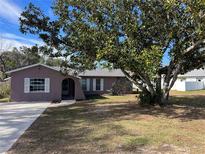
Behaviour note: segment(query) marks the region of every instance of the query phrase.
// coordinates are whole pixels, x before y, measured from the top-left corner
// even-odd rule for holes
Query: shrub
[[[132,83],[126,79],[122,78],[117,79],[119,80],[115,80],[117,81],[113,83],[111,92],[112,92],[113,95],[123,95],[129,93],[133,92],[132,91]]]
[[[5,83],[0,83],[0,98],[6,98],[10,96],[10,84],[7,82],[3,82]]]
[[[139,103],[141,106],[145,106],[150,105],[151,99],[152,99],[150,94],[149,94],[145,92],[140,92],[139,99],[140,100]]]

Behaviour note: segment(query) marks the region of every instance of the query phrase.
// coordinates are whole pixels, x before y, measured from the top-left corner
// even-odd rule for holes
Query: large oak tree
[[[99,63],[109,67],[111,66],[122,70],[129,80],[136,84],[143,91],[141,98],[149,103],[165,103],[168,99],[170,90],[176,81],[178,74],[187,72],[196,68],[201,68],[205,60],[203,54],[205,42],[205,7],[204,0],[55,0],[52,7],[55,16],[52,20],[37,7],[30,3],[20,17],[21,25],[20,30],[24,33],[29,33],[39,35],[50,48],[46,53],[57,57],[59,56],[69,58],[68,66],[83,69],[92,69]],[[162,60],[165,55],[168,55],[169,59],[168,65],[164,66]],[[161,87],[161,77],[165,78],[163,87]],[[54,47],[58,52],[52,52]]]

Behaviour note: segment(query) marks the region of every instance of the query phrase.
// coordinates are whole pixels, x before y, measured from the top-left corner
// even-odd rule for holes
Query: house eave
[[[39,64],[35,64],[27,66],[20,68],[15,69],[10,71],[7,71],[6,74],[9,74],[20,71],[31,68],[38,66],[42,66],[53,70],[55,71],[59,71],[58,72],[60,71],[54,68],[44,64],[38,63]]]

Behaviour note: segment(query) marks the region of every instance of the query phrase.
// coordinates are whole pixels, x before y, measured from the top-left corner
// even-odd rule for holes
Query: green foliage
[[[2,98],[4,99],[0,99],[0,103],[10,102],[10,98]]]
[[[62,58],[48,57],[50,56],[45,53],[50,49],[41,47],[35,46],[27,48],[29,47],[26,47],[23,46],[18,49],[14,47],[12,51],[5,51],[1,53],[0,58],[0,79],[2,79],[6,77],[6,76],[5,72],[11,70],[21,67],[39,63],[45,63],[46,65],[53,66],[61,66],[61,65],[63,62]]]
[[[151,94],[153,98],[156,95],[158,82],[157,77],[164,75],[166,82],[163,93],[167,94],[173,85],[178,74],[187,72],[193,69],[202,67],[205,60],[204,50],[205,42],[205,4],[203,0],[184,0],[180,1],[176,0],[120,0],[115,1],[105,0],[86,1],[82,0],[63,0],[59,1],[55,0],[52,7],[53,11],[56,16],[55,20],[52,20],[43,13],[41,9],[30,3],[20,17],[21,25],[20,29],[22,33],[28,33],[38,35],[49,47],[46,53],[55,57],[63,57],[69,62],[65,64],[69,67],[73,67],[81,69],[91,69],[96,67],[100,63],[117,68],[122,69],[128,78],[142,89],[145,87]],[[162,67],[163,56],[168,53],[170,61],[168,66]],[[58,51],[54,54],[54,48]]]
[[[45,64],[51,66],[61,66],[61,65],[63,62],[63,60],[55,58],[53,58],[49,57],[49,58],[45,60]]]
[[[146,70],[147,74],[148,74],[149,78],[153,80],[158,71],[159,67],[161,63],[161,60],[163,56],[161,51],[157,46],[153,46],[149,49],[144,49],[141,54],[135,56],[136,60],[139,64],[140,67],[141,65],[141,70]]]
[[[151,97],[150,93],[144,92],[140,92],[139,99],[140,99],[139,103],[141,106],[145,106],[150,105],[152,101],[152,97]]]
[[[112,94],[115,95],[122,95],[130,93],[132,90],[132,83],[126,79],[122,78],[118,79],[114,84],[113,82],[112,89]]]
[[[42,59],[40,55],[39,54],[40,52],[38,47],[36,46],[34,46],[29,48],[27,47],[22,47],[19,49],[15,48],[11,51],[5,51],[1,53],[0,57],[0,65],[2,69],[2,71],[4,74],[6,70],[7,71],[24,66],[35,64],[41,62]]]
[[[0,99],[4,98],[8,98],[10,95],[10,84],[6,82],[2,82],[4,83],[0,83]]]

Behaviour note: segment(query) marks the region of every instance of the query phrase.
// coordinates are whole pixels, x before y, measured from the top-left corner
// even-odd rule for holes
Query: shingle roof
[[[113,70],[105,69],[98,69],[94,70],[85,70],[85,71],[78,74],[78,76],[83,76],[81,77],[86,76],[84,77],[88,76],[99,77],[97,76],[106,77],[125,77],[125,76],[121,70],[119,69],[111,69]],[[61,68],[59,67],[52,67],[56,70],[61,71]],[[73,71],[74,73],[74,70]]]
[[[125,77],[125,76],[120,69],[115,69],[111,70],[107,69],[97,69],[95,70],[87,70],[83,72],[78,74],[78,76],[88,76],[99,77],[97,76],[102,77]],[[7,72],[8,74],[20,71],[31,68],[37,66],[43,66],[50,69],[57,71],[61,71],[61,68],[59,67],[52,67],[47,65],[41,64],[33,64],[35,65],[31,65],[16,69]],[[71,69],[70,71],[69,69],[69,74],[73,74],[75,71]]]
[[[86,70],[86,71],[79,74],[79,76],[91,76],[95,77],[99,76],[106,77],[125,77],[125,76],[121,70],[119,69],[115,69],[111,70],[107,69],[98,69],[94,70]]]
[[[196,69],[185,74],[181,75],[178,76],[180,77],[205,77],[205,69],[201,69],[203,68],[199,69]]]

